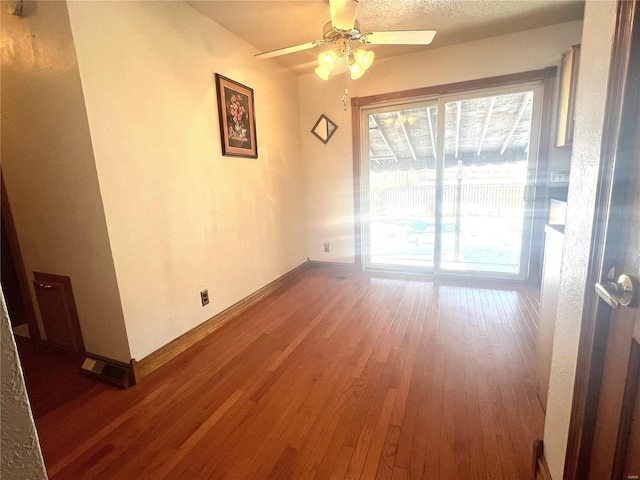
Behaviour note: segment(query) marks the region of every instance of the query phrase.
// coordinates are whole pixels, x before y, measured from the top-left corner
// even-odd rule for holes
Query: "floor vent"
[[[347,277],[345,276],[337,276],[334,278],[341,280],[346,280]]]
[[[81,367],[80,371],[87,375],[106,382],[125,388],[131,386],[131,373],[129,365],[119,362],[91,355],[86,357]]]

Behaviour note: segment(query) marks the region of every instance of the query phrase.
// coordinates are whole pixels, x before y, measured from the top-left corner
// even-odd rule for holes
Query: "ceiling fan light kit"
[[[362,76],[368,68],[372,65],[374,57],[374,52],[364,50],[360,49],[355,52],[352,52],[347,41],[343,47],[338,43],[335,50],[329,50],[321,53],[318,57],[318,67],[314,70],[318,77],[327,82],[339,58],[344,60],[350,73],[351,80],[356,80]]]
[[[256,57],[265,59],[332,44],[332,49],[322,52],[318,57],[318,66],[315,70],[316,75],[324,81],[329,79],[338,59],[342,59],[349,71],[352,80],[359,79],[372,64],[374,59],[374,52],[361,49],[352,52],[350,42],[359,42],[366,45],[429,45],[436,34],[436,30],[390,31],[361,33],[359,24],[356,19],[358,4],[358,0],[329,0],[331,19],[323,28],[323,39],[259,54]]]

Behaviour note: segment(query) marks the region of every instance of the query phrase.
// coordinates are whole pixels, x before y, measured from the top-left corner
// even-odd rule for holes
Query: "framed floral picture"
[[[258,156],[254,101],[254,94],[252,89],[216,73],[216,85],[218,97],[218,108],[221,134],[222,154],[226,156],[234,156],[252,158],[257,158]]]

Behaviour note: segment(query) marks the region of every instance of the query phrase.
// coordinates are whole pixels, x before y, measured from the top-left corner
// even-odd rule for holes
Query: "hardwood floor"
[[[84,358],[77,354],[64,351],[45,345],[34,346],[30,339],[16,335],[15,337],[23,370],[32,410],[36,420],[66,403],[94,388],[103,386],[102,382],[78,373],[81,364]]]
[[[441,280],[406,276],[374,276],[336,267],[309,268],[301,280],[272,295],[126,391],[100,383],[36,418],[46,464],[51,479],[394,479],[531,479],[531,447],[535,438],[542,436],[543,412],[535,392],[533,357],[539,293],[531,287],[470,280]]]

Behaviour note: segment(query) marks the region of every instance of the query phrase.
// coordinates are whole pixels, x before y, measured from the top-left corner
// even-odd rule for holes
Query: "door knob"
[[[625,274],[623,274],[618,277],[617,282],[596,283],[595,289],[599,297],[601,298],[614,309],[618,309],[621,306],[629,306],[634,302],[637,289],[636,285],[637,281],[635,278]]]

